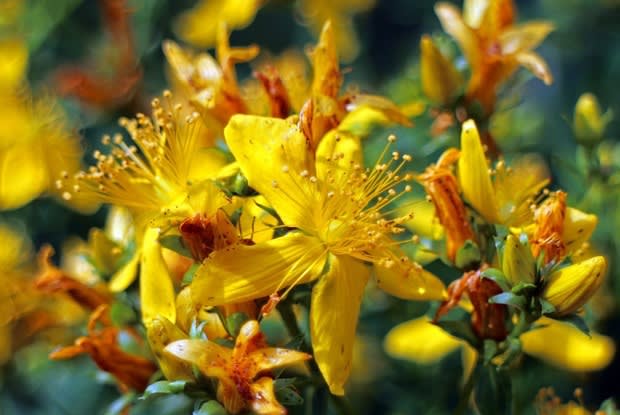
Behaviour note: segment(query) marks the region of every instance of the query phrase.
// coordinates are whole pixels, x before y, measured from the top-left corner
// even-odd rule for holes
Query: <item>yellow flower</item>
[[[530,223],[532,216],[530,206],[533,202],[533,198],[548,184],[544,169],[535,164],[529,163],[508,168],[501,162],[496,166],[494,181],[489,171],[490,167],[486,159],[478,131],[473,120],[468,120],[463,123],[461,138],[461,152],[458,164],[458,177],[464,197],[487,222],[494,224],[502,224],[510,226],[520,226]]]
[[[252,187],[262,194],[282,219],[284,226],[298,228],[284,236],[251,246],[241,244],[213,253],[196,272],[192,285],[192,293],[197,304],[213,305],[234,303],[271,295],[283,288],[320,279],[313,289],[310,321],[315,358],[333,394],[341,394],[350,369],[352,347],[361,299],[371,273],[364,263],[373,263],[379,287],[391,294],[410,299],[441,299],[444,295],[444,285],[435,277],[402,255],[390,235],[402,233],[401,225],[409,216],[389,220],[381,212],[382,208],[398,197],[396,186],[411,179],[410,175],[400,172],[410,157],[395,152],[388,162],[381,161],[369,171],[359,165],[361,154],[359,140],[351,136],[337,137],[322,140],[314,159],[314,152],[309,150],[306,138],[296,126],[285,120],[252,116],[235,115],[225,130],[226,141]],[[340,313],[333,313],[334,307],[340,307]]]
[[[219,25],[223,22],[232,29],[239,29],[243,28],[251,23],[264,0],[202,0],[190,10],[180,15],[175,23],[175,29],[180,38],[196,46],[205,47],[211,47],[216,44],[218,35],[217,31]]]
[[[611,338],[595,333],[589,337],[571,325],[543,317],[537,321],[542,327],[524,333],[520,338],[525,353],[563,369],[578,372],[595,371],[606,367],[612,360],[615,353],[615,344]],[[387,335],[384,341],[385,350],[389,355],[423,364],[433,364],[449,353],[459,348],[463,348],[465,373],[469,373],[473,369],[472,364],[475,360],[476,351],[464,341],[456,338],[431,323],[427,317],[423,317],[400,324],[393,328]]]
[[[225,24],[218,24],[217,29],[217,41],[216,54],[217,60],[207,53],[196,54],[190,50],[182,48],[174,42],[169,40],[164,42],[163,49],[171,69],[171,80],[195,106],[200,113],[206,125],[218,134],[233,114],[240,113],[247,113],[248,109],[238,85],[234,64],[250,61],[258,55],[259,49],[256,45],[242,48],[231,48],[228,39],[228,33]]]
[[[613,120],[613,112],[610,108],[603,115],[597,99],[592,93],[584,93],[579,98],[576,104],[574,112],[573,129],[578,142],[586,144],[599,142],[604,138],[603,135],[608,123]]]
[[[449,104],[453,98],[455,98],[462,88],[463,80],[460,74],[451,62],[442,55],[440,51],[434,43],[431,37],[425,35],[421,37],[420,46],[421,51],[420,62],[420,68],[422,87],[424,94],[433,101],[440,104]]]
[[[301,0],[299,7],[302,15],[314,33],[318,34],[326,21],[331,21],[334,28],[336,44],[339,50],[343,51],[343,57],[345,61],[352,61],[359,53],[360,46],[357,34],[354,28],[352,15],[358,13],[367,11],[373,8],[375,4],[375,0]]]
[[[532,254],[529,244],[522,242],[520,238],[510,233],[506,239],[503,252],[502,263],[502,269],[509,282],[514,286],[521,282],[532,284],[536,282],[536,266],[534,257]]]
[[[268,347],[257,321],[251,320],[243,325],[232,350],[207,340],[179,340],[168,345],[164,350],[182,360],[196,365],[205,376],[218,379],[217,398],[224,406],[229,413],[236,414],[245,409],[249,409],[259,414],[285,414],[286,410],[276,400],[273,387],[273,380],[267,373],[274,369],[311,359],[310,355],[298,351]]]
[[[492,112],[499,86],[511,76],[519,66],[525,67],[548,85],[552,83],[552,76],[546,62],[537,54],[532,51],[538,46],[553,29],[553,25],[545,21],[534,21],[515,26],[515,7],[512,0],[465,0],[462,14],[453,4],[441,2],[436,4],[435,10],[444,30],[456,40],[469,64],[471,71],[471,76],[467,88],[466,96],[471,101],[478,101],[487,113]]]
[[[554,316],[563,316],[574,313],[578,310],[591,298],[601,285],[604,278],[606,267],[606,261],[604,257],[600,256],[596,256],[560,269],[550,274],[546,279],[544,288],[541,296],[555,307]]]

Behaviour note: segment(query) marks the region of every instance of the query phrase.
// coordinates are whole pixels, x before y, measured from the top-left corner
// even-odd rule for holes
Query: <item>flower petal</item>
[[[128,288],[136,279],[138,272],[138,265],[140,262],[142,251],[138,249],[127,263],[119,270],[114,274],[110,280],[108,287],[112,293],[121,292]]]
[[[432,323],[428,317],[424,316],[398,325],[391,329],[388,333],[384,341],[384,348],[389,355],[395,357],[409,360],[423,364],[431,364],[436,362],[451,352],[464,345],[464,342],[457,339]]]
[[[38,196],[46,189],[49,179],[44,155],[37,145],[32,145],[16,144],[2,150],[0,153],[0,209],[4,210],[17,208],[27,203]]]
[[[296,232],[291,232],[285,236],[252,246],[240,244],[215,252],[198,268],[193,279],[191,292],[195,303],[202,305],[218,305],[242,302],[267,296],[294,283],[306,283],[318,277],[325,263],[325,253],[324,248],[318,239]]]
[[[478,47],[478,40],[476,34],[472,28],[467,25],[457,7],[449,3],[440,2],[435,5],[435,11],[445,32],[452,36],[458,43],[470,66],[477,67],[480,60],[480,55]]]
[[[369,270],[363,262],[347,256],[330,256],[330,268],[327,274],[322,277],[313,289],[310,316],[310,327],[315,359],[332,394],[337,395],[344,395],[344,385],[349,377],[352,361],[353,345],[363,292],[369,277]],[[336,307],[339,312],[334,312]]]
[[[467,120],[463,125],[461,137],[461,153],[458,163],[458,175],[462,191],[468,202],[489,222],[494,223],[498,223],[496,201],[495,194],[488,171],[489,167],[485,156],[478,131],[473,120]]]
[[[593,214],[588,214],[577,209],[569,207],[567,207],[563,226],[562,239],[565,245],[568,256],[569,255],[582,247],[583,243],[589,240],[597,224],[598,220],[597,216]]]
[[[342,183],[342,178],[349,174],[352,165],[357,164],[363,165],[363,157],[362,148],[359,136],[349,133],[336,130],[331,130],[320,140],[316,153],[316,173],[319,180],[323,181],[327,181],[328,177],[328,172],[332,174],[336,183]]]
[[[549,68],[545,60],[539,55],[533,52],[523,51],[515,55],[515,58],[518,63],[533,73],[533,75],[540,79],[547,85],[551,85],[553,82],[553,77]]]
[[[546,361],[551,364],[567,370],[576,371],[593,371],[602,369],[610,363],[615,353],[615,345],[613,340],[609,337],[594,333],[589,337],[573,326],[550,319],[544,318],[537,322],[549,326],[527,332],[521,336],[522,347],[526,353]]]
[[[250,385],[252,397],[250,405],[254,413],[261,415],[283,415],[287,413],[286,409],[277,401],[274,390],[273,379],[267,377],[263,377]]]
[[[211,377],[220,377],[213,375],[216,373],[222,376],[226,372],[221,370],[231,356],[231,350],[210,341],[195,339],[185,339],[172,342],[165,347],[165,352],[170,354],[183,361],[196,365],[204,375]]]
[[[238,162],[250,185],[265,197],[280,216],[286,225],[298,227],[305,230],[313,230],[312,215],[308,214],[314,207],[318,193],[312,183],[301,175],[303,171],[305,176],[314,175],[314,168],[308,149],[305,136],[290,121],[279,119],[245,115],[235,115],[231,119],[224,131],[227,143]]]
[[[161,247],[158,242],[159,230],[152,228],[148,228],[144,235],[142,252],[140,264],[140,297],[142,312],[142,318],[145,323],[158,316],[164,317],[174,323],[176,319],[175,294],[173,283],[168,269],[161,252]]]
[[[262,348],[249,354],[249,357],[255,364],[253,368],[255,371],[252,375],[252,377],[262,372],[305,361],[312,358],[311,355],[296,350],[292,350],[281,348],[276,348],[270,347],[268,348]]]
[[[374,268],[374,272],[377,284],[382,290],[398,298],[413,300],[444,300],[446,297],[446,292],[444,284],[440,279],[417,264],[410,264],[406,267],[402,267],[396,264],[391,267],[387,267],[375,264]]]
[[[554,30],[554,26],[550,22],[540,21],[533,21],[509,28],[503,31],[500,36],[499,41],[501,45],[502,54],[506,55],[513,54],[534,49],[545,39],[550,32]]]

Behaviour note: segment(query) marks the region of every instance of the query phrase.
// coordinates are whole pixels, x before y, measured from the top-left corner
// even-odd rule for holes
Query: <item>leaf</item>
[[[514,286],[511,291],[513,293],[517,295],[523,295],[536,289],[537,288],[535,284],[524,282],[520,282]]]
[[[148,399],[156,396],[170,394],[177,394],[183,392],[188,381],[182,380],[178,380],[176,381],[160,381],[150,384],[145,390],[140,399]]]
[[[193,263],[188,269],[183,276],[182,281],[182,285],[185,286],[190,285],[194,277],[196,270],[200,267],[201,263]]]
[[[565,316],[559,318],[555,318],[556,320],[567,323],[572,325],[589,337],[591,337],[589,328],[587,324],[583,318],[576,314],[573,314]]]
[[[193,411],[192,415],[228,415],[227,411],[224,408],[220,403],[214,400],[210,400],[202,404],[197,408]]]
[[[488,302],[494,304],[503,304],[515,307],[521,310],[525,310],[527,303],[525,297],[515,294],[511,292],[505,292],[494,296],[490,298]]]
[[[294,385],[296,378],[279,378],[274,381],[274,389],[277,400],[283,405],[288,406],[295,406],[303,404],[304,400],[303,399],[297,390]]]
[[[496,341],[488,339],[485,339],[483,345],[483,360],[484,364],[489,364],[493,358],[497,355],[498,350],[498,346]]]
[[[555,306],[542,298],[538,298],[541,310],[541,314],[544,315],[554,313],[556,310]]]
[[[487,268],[479,274],[483,278],[489,279],[497,283],[502,290],[502,291],[509,292],[511,289],[510,284],[501,270],[494,268]]]
[[[177,253],[186,257],[193,258],[191,253],[185,245],[181,236],[179,235],[166,235],[159,238],[159,242],[162,247],[169,249]]]
[[[241,328],[245,322],[249,321],[249,317],[245,313],[241,312],[235,312],[226,318],[226,328],[229,334],[236,338]]]

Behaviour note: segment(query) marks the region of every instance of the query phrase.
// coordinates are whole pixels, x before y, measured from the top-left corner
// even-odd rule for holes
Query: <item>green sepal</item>
[[[510,283],[505,277],[502,271],[496,268],[488,268],[483,271],[479,274],[482,278],[489,279],[497,283],[502,290],[502,291],[507,292],[511,291]]]
[[[490,339],[486,339],[483,343],[483,361],[485,365],[490,363],[493,358],[498,354],[498,345],[496,341]]]
[[[470,319],[470,315],[463,310],[459,309],[453,309],[444,316],[438,321],[434,323],[448,333],[458,338],[465,340],[473,347],[477,349],[480,344],[480,340],[473,331]]]
[[[294,386],[295,378],[281,378],[274,380],[274,391],[277,399],[282,405],[289,406],[295,406],[302,405],[304,401],[302,397]]]
[[[209,401],[202,403],[196,405],[191,415],[228,415],[228,413],[220,403],[215,400],[209,400]]]
[[[471,240],[467,240],[458,250],[456,254],[455,260],[455,264],[457,268],[461,269],[466,270],[472,269],[477,267],[481,260],[481,255],[480,250],[476,243],[472,242]]]
[[[515,294],[511,292],[506,292],[495,295],[487,301],[492,304],[502,304],[512,306],[518,309],[523,310],[527,307],[527,302],[526,298],[520,295]]]
[[[176,394],[184,392],[187,381],[183,380],[178,380],[174,381],[159,381],[151,384],[147,387],[142,395],[139,399],[148,399],[159,395]]]
[[[541,315],[545,315],[554,313],[556,311],[556,307],[552,304],[546,300],[542,298],[538,299],[540,305]]]
[[[193,258],[192,254],[187,248],[184,243],[181,235],[175,234],[171,234],[167,235],[159,237],[159,242],[162,247],[169,249],[181,255],[186,257]]]
[[[573,325],[575,327],[589,337],[591,337],[589,328],[587,324],[583,318],[576,314],[572,314],[570,315],[564,316],[556,318],[554,317],[556,320]]]
[[[532,292],[538,288],[535,284],[524,282],[519,282],[512,288],[511,292],[517,295],[526,295]]]
[[[193,263],[184,274],[182,280],[182,286],[186,286],[190,284],[193,280],[196,270],[200,267],[201,263]]]
[[[245,313],[241,312],[235,312],[227,317],[225,320],[225,324],[227,332],[234,337],[237,337],[243,324],[249,320],[249,317]]]

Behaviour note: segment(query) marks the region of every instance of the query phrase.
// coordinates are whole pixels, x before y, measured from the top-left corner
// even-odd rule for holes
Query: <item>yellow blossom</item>
[[[596,371],[606,367],[612,360],[615,353],[614,341],[610,338],[593,332],[590,337],[571,325],[543,317],[537,321],[542,327],[524,333],[520,338],[525,353],[563,369],[578,372]],[[454,350],[463,348],[465,372],[472,370],[471,363],[475,361],[475,350],[464,341],[454,337],[438,327],[433,325],[427,317],[423,317],[400,324],[393,328],[387,335],[384,342],[385,351],[393,357],[405,359],[424,364],[432,364]]]
[[[544,169],[535,164],[529,163],[509,168],[502,162],[498,163],[493,181],[489,171],[490,167],[486,159],[478,131],[473,120],[468,120],[463,124],[461,138],[461,151],[458,166],[458,177],[464,197],[487,222],[495,224],[502,224],[510,226],[521,226],[529,223],[533,217],[530,207],[536,194],[542,190],[548,182]]]
[[[563,316],[574,313],[582,307],[588,301],[601,285],[604,278],[606,267],[606,261],[604,257],[600,256],[596,256],[560,269],[550,274],[546,279],[544,288],[541,296],[555,307],[554,316]]]
[[[285,408],[276,400],[273,387],[273,380],[267,373],[271,370],[310,359],[310,355],[298,351],[268,347],[257,321],[251,320],[243,325],[232,350],[209,340],[181,340],[173,342],[166,347],[166,352],[182,360],[197,366],[204,376],[218,379],[217,398],[224,406],[229,413],[236,414],[245,409],[250,409],[258,414],[272,415],[286,413]]]
[[[471,76],[467,87],[466,96],[471,101],[478,101],[487,113],[492,112],[499,86],[511,76],[519,66],[525,67],[548,85],[552,83],[552,75],[545,61],[533,51],[553,29],[553,25],[545,21],[534,21],[515,25],[515,7],[512,0],[465,0],[462,13],[451,3],[440,2],[435,5],[435,10],[444,30],[456,40],[469,64],[471,71]]]
[[[400,195],[394,188],[402,183],[406,191],[411,189],[404,182],[411,179],[410,175],[400,172],[410,157],[396,153],[389,161],[381,161],[368,171],[360,166],[359,140],[348,136],[322,140],[315,157],[301,131],[287,120],[241,115],[235,115],[225,130],[226,140],[251,186],[262,194],[281,218],[285,226],[300,229],[278,238],[251,246],[240,244],[213,253],[196,272],[192,285],[192,293],[197,303],[211,305],[234,303],[271,295],[277,300],[278,290],[320,278],[313,290],[310,321],[315,358],[333,394],[341,394],[350,369],[352,345],[361,300],[370,272],[365,263],[373,263],[379,288],[400,297],[414,299],[442,299],[444,294],[444,286],[437,278],[403,256],[390,236],[402,232],[401,224],[410,216],[390,220],[382,216],[381,209]],[[342,313],[334,314],[333,307],[342,307]]]
[[[579,98],[575,106],[573,124],[573,130],[578,142],[586,144],[599,142],[604,138],[603,135],[608,123],[613,120],[613,112],[609,108],[603,115],[597,99],[592,93],[584,93]]]
[[[536,278],[536,266],[534,257],[528,244],[523,242],[519,237],[509,233],[506,239],[503,252],[502,265],[502,269],[504,274],[510,283],[514,286],[521,282],[533,284]]]
[[[218,27],[222,22],[226,23],[231,29],[240,29],[250,24],[264,1],[262,0],[202,0],[191,9],[185,12],[178,17],[174,27],[180,38],[196,46],[205,47],[211,47],[216,44],[218,33],[217,34]]]

